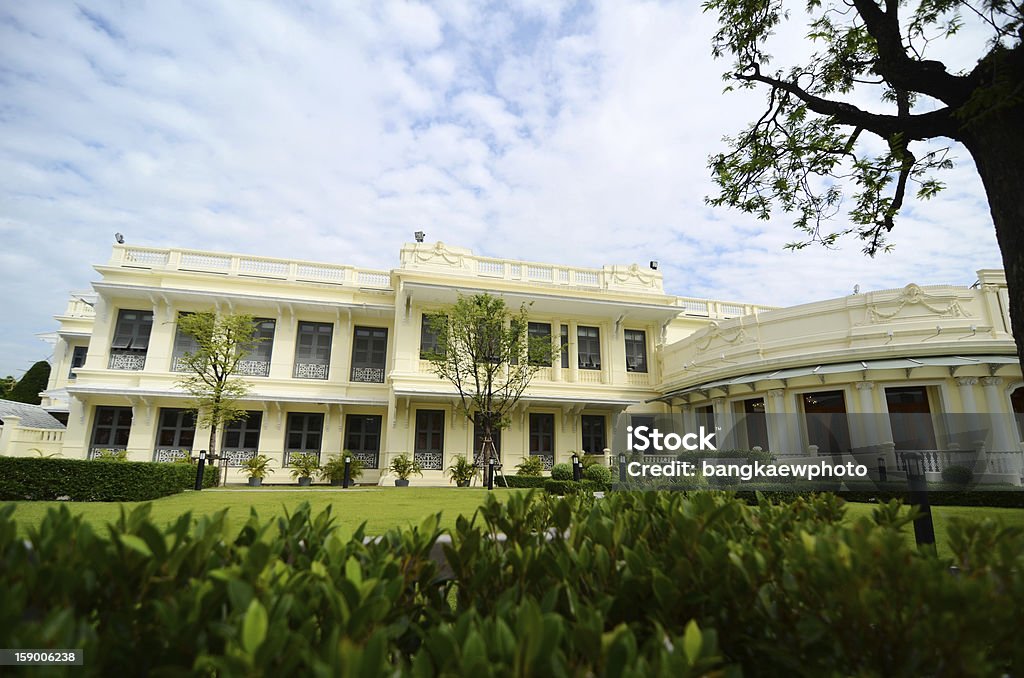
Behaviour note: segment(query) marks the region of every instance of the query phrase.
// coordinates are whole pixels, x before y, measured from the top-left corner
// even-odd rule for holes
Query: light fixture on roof
[[[651,260],[649,263],[651,270],[658,270],[659,262],[656,260]]]
[[[414,233],[415,242],[419,243],[423,243],[426,235],[424,231],[419,230]]]
[[[120,244],[124,244],[125,242],[123,234],[119,232],[116,232],[114,236],[117,243]]]

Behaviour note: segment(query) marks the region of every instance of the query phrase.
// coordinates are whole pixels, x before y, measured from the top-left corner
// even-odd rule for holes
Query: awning
[[[987,365],[1009,365],[1018,363],[1017,357],[1009,355],[979,355],[977,356],[938,356],[883,359],[804,366],[750,374],[698,384],[673,391],[647,402],[664,400],[694,392],[737,385],[750,384],[761,381],[782,380],[815,375],[837,374],[873,370],[912,369],[924,367],[957,367]]]

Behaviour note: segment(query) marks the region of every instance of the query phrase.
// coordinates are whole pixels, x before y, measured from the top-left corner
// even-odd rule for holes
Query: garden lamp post
[[[194,490],[199,491],[202,489],[203,478],[204,474],[207,454],[206,450],[201,450],[199,454],[196,475],[195,479]]]
[[[619,480],[622,483],[626,482],[626,457],[625,453],[620,452],[618,456],[618,460]]]
[[[344,460],[344,464],[343,489],[348,488],[350,483],[351,475],[351,462],[352,460],[351,455],[345,455]]]
[[[578,455],[574,453],[572,456],[572,460],[573,480],[579,482],[581,478],[580,459]]]
[[[922,453],[915,451],[903,452],[903,458],[907,476],[910,503],[919,507],[920,515],[914,522],[915,540],[918,546],[927,545],[934,550],[935,538],[934,527],[928,495]]]

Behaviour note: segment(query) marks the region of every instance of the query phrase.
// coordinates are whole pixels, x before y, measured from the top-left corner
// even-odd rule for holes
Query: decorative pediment
[[[711,322],[705,329],[702,336],[699,337],[696,343],[696,349],[698,353],[707,350],[713,343],[722,342],[728,344],[737,344],[744,343],[747,338],[747,334],[746,329],[742,326],[727,329],[723,331],[717,322]]]
[[[955,296],[947,295],[935,295],[929,294],[916,284],[909,284],[894,298],[869,304],[867,308],[868,321],[872,323],[880,323],[894,319],[898,316],[907,317],[917,317],[933,315],[950,318],[971,317],[970,313],[963,308]]]

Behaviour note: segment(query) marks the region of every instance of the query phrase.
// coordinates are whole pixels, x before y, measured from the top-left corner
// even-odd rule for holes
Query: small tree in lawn
[[[550,366],[558,351],[554,346],[550,334],[532,337],[528,334],[527,308],[524,303],[517,312],[512,312],[501,298],[484,293],[471,296],[461,296],[453,306],[430,317],[430,327],[437,337],[436,349],[425,353],[424,357],[431,362],[433,370],[440,378],[449,381],[458,392],[460,413],[473,422],[478,415],[484,439],[493,441],[493,435],[508,426],[511,412],[538,371]]]
[[[238,403],[239,399],[248,393],[250,385],[235,375],[238,364],[246,358],[259,340],[253,317],[249,315],[218,315],[209,311],[179,316],[178,329],[195,340],[196,350],[184,354],[182,361],[188,372],[178,380],[178,385],[193,397],[192,408],[197,413],[197,425],[210,427],[209,453],[215,455],[218,430],[225,425],[246,417],[246,412]],[[226,482],[226,462],[221,460],[223,482]]]

